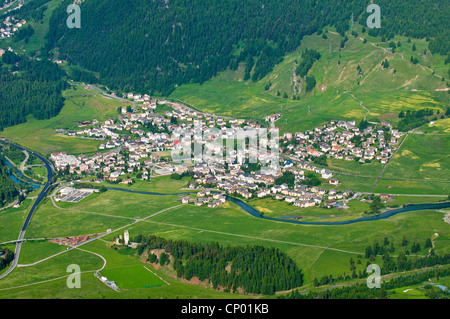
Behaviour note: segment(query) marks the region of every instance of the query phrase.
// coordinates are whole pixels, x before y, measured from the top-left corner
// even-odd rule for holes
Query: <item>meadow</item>
[[[304,37],[301,46],[294,52],[286,56],[282,62],[274,67],[272,72],[258,82],[243,81],[244,64],[235,71],[224,71],[211,80],[201,84],[188,84],[179,86],[172,94],[171,98],[177,98],[208,112],[239,118],[249,118],[264,121],[265,116],[275,113],[280,113],[284,116],[276,124],[282,132],[289,131],[293,132],[306,130],[333,119],[362,120],[366,114],[369,121],[376,120],[396,121],[396,115],[402,110],[413,110],[427,107],[442,111],[448,104],[448,93],[435,90],[445,88],[446,83],[437,76],[445,76],[444,57],[422,53],[428,43],[424,40],[413,39],[418,51],[411,51],[412,43],[408,43],[405,37],[395,37],[392,41],[404,43],[394,53],[386,49],[387,43],[381,42],[380,38],[373,38],[359,32],[359,37],[350,36],[344,48],[339,47],[341,36],[333,32],[331,27],[326,39],[316,35]],[[308,93],[295,91],[294,72],[296,63],[301,60],[301,54],[306,48],[317,50],[322,55],[309,72],[315,76],[317,83],[315,89]],[[419,58],[419,64],[413,66],[408,59],[410,55]],[[386,59],[391,63],[389,69],[382,69],[381,62]],[[362,77],[357,71],[358,64],[362,70]],[[421,63],[432,66],[435,73]],[[361,107],[360,100],[370,113]],[[288,95],[288,99],[282,97],[285,91]],[[269,90],[264,89],[270,82],[271,86]],[[362,38],[367,38],[368,42],[363,44]],[[294,94],[300,99],[293,100]],[[356,100],[348,93],[354,94]]]
[[[143,263],[137,258],[131,255],[123,254],[111,248],[109,243],[99,240],[83,246],[82,250],[72,250],[59,256],[55,257],[47,262],[31,267],[14,270],[15,276],[9,276],[3,280],[0,286],[0,299],[30,298],[35,299],[46,298],[53,299],[57,298],[66,299],[71,298],[106,299],[116,299],[121,298],[130,299],[139,298],[143,299],[178,298],[188,299],[193,298],[232,298],[249,298],[249,296],[237,294],[229,294],[204,287],[190,284],[174,279],[168,270],[155,270],[151,265]],[[94,272],[100,268],[106,266],[100,273],[111,271],[125,265],[136,269],[144,266],[154,272],[169,284],[148,288],[139,288],[123,290],[118,293],[109,288],[94,276]],[[66,270],[68,265],[74,263],[79,264],[81,271],[81,289],[68,289],[66,282],[68,274]],[[51,264],[54,268],[53,276],[47,271]],[[105,266],[102,259],[94,254],[99,254],[107,261]],[[19,272],[23,276],[21,281],[17,281]],[[40,271],[43,271],[42,276],[37,278]],[[32,268],[37,276],[33,277]],[[29,284],[22,288],[23,283]],[[44,283],[42,279],[47,279]],[[26,274],[23,270],[27,270]]]
[[[237,208],[225,207],[210,209],[203,207],[181,207],[132,226],[129,230],[131,235],[149,233],[166,238],[187,240],[201,242],[216,241],[226,245],[237,245],[258,244],[278,247],[290,255],[300,266],[305,271],[307,280],[327,274],[342,274],[342,270],[346,267],[349,258],[364,254],[366,246],[382,239],[386,236],[398,245],[404,235],[414,240],[418,240],[422,242],[433,234],[432,229],[440,234],[435,243],[437,248],[435,252],[440,253],[448,252],[448,225],[443,220],[442,212],[426,211],[400,214],[383,221],[363,222],[356,225],[322,226],[296,225],[258,219],[251,216]],[[334,257],[332,262],[320,272],[314,266],[324,253],[329,251],[334,252],[339,258]]]
[[[37,22],[32,19],[28,20],[25,26],[29,25],[34,28],[34,33],[32,37],[30,37],[28,41],[23,40],[16,42],[14,38],[2,39],[2,45],[6,47],[11,47],[17,52],[21,52],[27,55],[34,56],[40,54],[45,44],[45,37],[48,31],[49,21],[52,14],[55,9],[59,5],[60,1],[56,0],[50,0],[44,5],[48,7],[44,12],[43,20]]]
[[[113,216],[132,218],[142,218],[172,206],[179,205],[177,201],[180,197],[176,195],[161,196],[130,193],[112,190],[108,190],[107,192],[100,194],[93,194],[78,203],[57,202],[58,206],[72,212],[93,212]]]
[[[450,171],[450,155],[447,153],[450,148],[450,134],[446,135],[420,134],[410,134],[407,138],[401,149],[389,163],[382,177],[399,178],[406,178],[428,180],[436,180],[449,181]],[[449,189],[447,186],[443,189]]]
[[[27,238],[49,238],[73,236],[84,235],[91,235],[97,233],[105,233],[107,229],[120,227],[128,224],[133,221],[128,218],[118,218],[114,216],[99,214],[92,212],[86,212],[70,210],[64,210],[54,207],[50,199],[47,198],[40,204],[31,221],[26,234]]]
[[[46,120],[37,120],[30,116],[26,123],[7,128],[4,131],[0,132],[0,136],[11,138],[13,142],[17,143],[27,148],[47,156],[54,152],[59,152],[64,151],[70,154],[93,154],[98,151],[98,147],[101,143],[101,141],[66,136],[56,133],[54,129],[66,129],[77,130],[79,124],[83,121],[91,121],[96,118],[99,122],[111,117],[117,117],[117,108],[129,104],[127,103],[105,98],[99,95],[97,91],[88,90],[82,87],[74,87],[63,91],[63,95],[66,100],[63,108],[57,116]]]
[[[64,203],[71,212],[55,208],[49,200],[38,209],[27,233],[27,238],[46,234],[60,236],[78,235],[112,228],[112,232],[101,239],[83,246],[83,250],[102,255],[107,264],[101,273],[128,290],[116,293],[102,283],[90,273],[82,274],[82,289],[76,293],[66,287],[64,278],[56,279],[67,275],[65,268],[70,263],[81,263],[83,271],[93,271],[100,268],[101,260],[98,256],[79,250],[66,252],[47,261],[28,267],[16,269],[13,273],[0,283],[0,297],[38,296],[39,291],[45,292],[46,296],[97,298],[144,298],[169,297],[190,298],[194,296],[208,298],[247,297],[240,295],[231,295],[199,285],[192,285],[176,279],[170,268],[155,268],[133,256],[133,250],[123,253],[110,247],[113,239],[124,232],[113,230],[128,224],[130,216],[141,217],[174,204],[168,198],[175,200],[178,196],[161,196],[120,193],[117,202],[109,202],[114,191],[108,191],[98,195],[93,195],[77,204]],[[363,270],[366,264],[364,253],[366,246],[387,237],[395,243],[395,256],[403,249],[400,245],[404,235],[411,241],[418,241],[422,244],[435,233],[440,234],[434,241],[437,254],[449,253],[449,225],[443,221],[444,212],[432,211],[409,212],[397,215],[385,220],[338,226],[319,226],[297,225],[257,219],[229,202],[218,208],[199,207],[190,205],[178,207],[127,227],[131,240],[139,234],[151,234],[170,239],[180,239],[198,242],[218,242],[224,245],[261,245],[277,247],[288,254],[302,269],[306,277],[306,285],[310,285],[313,279],[328,275],[350,274],[349,259],[360,260],[356,265],[356,272]],[[19,263],[32,263],[61,251],[64,247],[44,242],[24,243],[24,255]],[[139,286],[143,283],[135,280],[143,268],[147,273],[149,285],[153,284],[151,273],[144,269],[143,264],[170,284],[148,289]],[[127,196],[131,196],[129,200],[136,199],[153,201],[148,210],[143,207],[137,207],[127,210]],[[2,290],[7,287],[39,282],[44,280],[53,280],[22,289]],[[88,208],[100,214],[109,213],[115,217],[77,212]],[[121,201],[125,203],[122,212],[118,205]],[[424,248],[418,255],[427,254]],[[265,207],[272,207],[266,203],[261,203]],[[273,205],[274,212],[280,208]],[[378,257],[374,262],[383,262]]]
[[[167,284],[154,274],[147,268],[145,266],[137,265],[135,266],[124,266],[116,268],[110,268],[101,272],[102,275],[115,282],[120,289],[126,289],[149,288],[158,287]]]
[[[25,221],[26,217],[28,213],[28,208],[31,207],[32,200],[26,199],[19,208],[10,207],[2,210],[0,210],[0,243],[9,241],[17,239],[20,231]]]

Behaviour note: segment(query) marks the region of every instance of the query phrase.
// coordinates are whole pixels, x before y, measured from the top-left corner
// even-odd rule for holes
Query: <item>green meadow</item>
[[[27,241],[22,244],[21,249],[21,253],[19,261],[19,264],[25,265],[34,263],[39,261],[50,256],[64,251],[67,247],[46,241]]]
[[[127,189],[135,191],[142,191],[160,193],[172,193],[191,192],[196,191],[187,189],[189,182],[189,178],[185,177],[179,180],[175,180],[171,179],[169,175],[165,176],[152,176],[152,181],[145,181],[135,178],[135,183],[128,185],[118,184],[120,185],[105,182],[98,184],[106,187]],[[131,175],[130,178],[134,178]]]
[[[172,277],[171,272],[165,269],[157,270],[149,264],[144,263],[134,256],[121,253],[109,247],[108,243],[98,240],[82,247],[83,251],[79,250],[73,250],[31,267],[17,269],[0,283],[0,299],[11,298],[26,298],[39,299],[46,298],[53,299],[58,298],[65,299],[69,298],[108,299],[116,299],[120,298],[131,299],[139,298],[143,299],[178,298],[187,299],[196,298],[213,299],[228,298],[249,298],[249,296],[225,293],[198,285],[194,285],[179,281]],[[164,280],[163,285],[146,288],[140,287],[116,292],[104,284],[94,276],[95,271],[100,270],[100,274],[111,272],[125,265],[135,274],[142,271],[136,269],[141,268],[154,277],[146,277],[153,282],[162,281],[143,268],[145,266]],[[69,289],[66,282],[69,275],[67,271],[67,266],[74,263],[79,264],[81,272],[81,289]],[[120,275],[127,283],[131,283],[131,279],[123,275],[127,272],[122,271]],[[94,254],[99,254],[107,261],[105,265],[102,259]],[[18,279],[21,274],[22,280]]]
[[[450,171],[450,155],[447,153],[450,148],[450,134],[445,135],[423,134],[410,134],[407,138],[402,147],[396,155],[389,163],[382,177],[391,178],[405,178],[429,180],[436,180],[449,181]],[[448,186],[443,189],[449,190]]]
[[[340,49],[341,36],[331,32],[327,33],[327,39],[314,35],[304,37],[301,46],[294,52],[286,56],[282,62],[274,67],[272,72],[258,82],[243,81],[244,64],[235,71],[225,71],[203,84],[192,84],[182,85],[175,90],[171,97],[180,99],[205,111],[232,117],[249,118],[264,121],[265,116],[275,113],[280,113],[284,116],[275,124],[283,131],[305,131],[332,119],[350,119],[361,121],[368,112],[360,106],[360,100],[370,112],[367,116],[367,120],[380,120],[395,121],[398,113],[402,110],[413,110],[426,107],[443,110],[448,104],[448,92],[435,90],[445,88],[446,82],[436,75],[445,75],[444,57],[432,56],[429,52],[424,55],[421,49],[427,46],[426,40],[414,40],[418,49],[413,54],[411,50],[412,43],[408,43],[404,37],[393,38],[395,42],[401,41],[403,45],[394,53],[383,48],[388,43],[382,43],[379,38],[368,38],[365,44],[362,40],[366,36],[359,31],[359,37],[350,36],[344,48]],[[301,60],[301,54],[306,48],[318,50],[321,56],[309,72],[315,76],[317,83],[315,89],[310,93],[298,92],[294,83],[294,72],[296,63]],[[419,64],[413,65],[409,60],[410,55],[419,56]],[[386,59],[390,62],[389,69],[382,69],[381,62]],[[435,67],[435,74],[421,63]],[[357,72],[358,64],[362,70],[362,77]],[[264,89],[270,82],[271,86],[269,90]],[[284,92],[288,94],[288,99],[283,98]],[[296,80],[303,86],[303,80]],[[356,100],[347,93],[352,93]],[[295,94],[299,99],[293,100]]]
[[[2,210],[0,210],[0,243],[17,239],[27,216],[29,207],[31,207],[32,200],[26,199],[19,208],[10,207]]]
[[[10,47],[14,49],[14,51],[26,54],[32,56],[39,54],[41,49],[45,46],[45,37],[48,31],[49,23],[50,18],[53,12],[60,3],[60,1],[56,0],[50,0],[44,5],[48,8],[44,12],[44,16],[41,21],[37,22],[32,19],[27,20],[26,26],[30,25],[34,30],[33,36],[29,38],[29,41],[22,40],[17,42],[13,38],[3,39],[2,42],[2,46],[6,47]]]
[[[45,235],[52,236],[69,236],[103,231],[110,227],[113,232],[101,239],[83,246],[81,250],[71,250],[30,267],[18,268],[0,284],[0,297],[38,297],[40,291],[45,292],[46,296],[68,298],[80,297],[87,298],[154,298],[158,297],[177,298],[190,298],[194,296],[208,298],[244,297],[240,295],[231,295],[199,285],[188,284],[175,278],[173,271],[166,267],[156,269],[134,257],[134,251],[115,250],[109,246],[113,239],[124,232],[114,230],[130,222],[129,217],[142,217],[174,205],[178,196],[161,196],[133,194],[109,191],[89,197],[77,204],[65,204],[65,209],[57,209],[48,199],[37,211],[27,232],[28,238]],[[404,235],[411,241],[419,241],[423,247],[425,240],[437,233],[438,237],[434,239],[436,254],[449,253],[449,225],[443,221],[444,212],[432,211],[422,211],[399,214],[385,220],[335,226],[298,225],[259,219],[251,216],[232,203],[227,203],[221,207],[213,208],[184,205],[154,216],[125,228],[129,231],[131,240],[138,234],[151,234],[170,239],[180,239],[198,242],[218,242],[224,245],[261,245],[277,247],[291,256],[304,272],[307,286],[315,279],[327,275],[350,274],[349,265],[350,257],[356,262],[356,271],[363,270],[367,262],[364,256],[365,248],[376,241],[381,242],[385,236],[395,243],[395,256],[402,250],[400,244]],[[92,272],[101,268],[104,261],[97,255],[88,253],[83,250],[101,255],[107,262],[101,274],[116,282],[122,289],[130,289],[116,293],[101,282],[90,273],[82,274],[82,290],[75,292],[67,288],[65,282],[67,264],[79,263],[82,271]],[[23,245],[23,254],[19,263],[24,264],[33,263],[62,251],[65,247],[45,242],[28,242]],[[130,207],[132,213],[125,208],[134,200],[153,202],[147,209],[143,206]],[[281,211],[282,203],[258,203],[276,212]],[[159,276],[170,284],[148,288],[143,287],[158,285]],[[2,290],[2,288],[20,286],[34,283],[38,284],[21,288]],[[118,195],[120,199],[111,201],[111,194]],[[118,205],[120,200],[124,203],[122,212]],[[428,252],[424,249],[417,254],[424,255]],[[154,272],[157,276],[145,269],[143,265]],[[52,280],[44,283],[38,283],[45,280]]]
[[[102,275],[115,282],[120,289],[150,288],[165,285],[167,284],[149,270],[149,269],[142,265],[137,265],[135,266],[124,266],[116,268],[110,268],[105,270],[101,272]]]
[[[163,196],[149,195],[130,193],[112,190],[108,190],[107,192],[100,194],[93,194],[78,203],[57,202],[56,204],[60,207],[70,212],[93,212],[107,215],[131,218],[143,218],[160,211],[166,208],[181,204],[176,201],[181,198],[176,195]]]
[[[97,151],[101,141],[66,136],[56,133],[54,129],[68,129],[77,130],[80,122],[94,120],[103,121],[111,117],[117,117],[117,107],[128,104],[115,100],[105,98],[97,94],[98,92],[85,89],[82,87],[74,87],[63,92],[66,101],[60,113],[56,116],[47,120],[37,120],[30,116],[26,123],[7,128],[0,132],[0,136],[11,138],[16,143],[47,156],[51,153],[65,151],[69,154],[92,154]]]
[[[72,264],[78,264],[82,272],[93,272],[101,268],[104,262],[97,256],[80,250],[70,250],[51,259],[49,259],[35,265],[27,267],[18,267],[9,275],[0,281],[0,293],[8,293],[10,287],[34,284],[38,282],[50,280],[71,275],[67,271],[67,267]]]
[[[118,218],[114,216],[99,214],[92,212],[86,212],[70,210],[65,210],[54,207],[50,199],[47,199],[40,204],[31,221],[26,234],[27,238],[48,238],[72,236],[86,235],[105,232],[109,229],[117,228],[129,224],[132,220],[125,218]]]

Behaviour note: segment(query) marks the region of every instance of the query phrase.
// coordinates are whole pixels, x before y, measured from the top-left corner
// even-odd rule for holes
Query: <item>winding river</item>
[[[347,225],[355,223],[387,219],[388,218],[397,214],[406,212],[422,210],[433,210],[446,208],[450,208],[450,201],[436,203],[414,204],[404,205],[406,206],[396,209],[388,210],[377,215],[364,217],[352,220],[329,222],[312,222],[266,217],[253,207],[239,199],[226,195],[226,199],[235,204],[254,217],[269,220],[288,223],[307,225]],[[169,193],[163,193],[140,191],[111,187],[107,187],[108,190],[112,190],[133,193],[164,196],[171,195],[182,195],[195,193],[197,192]]]
[[[27,186],[30,186],[33,190],[38,189],[42,186],[45,184],[43,184],[32,181],[20,172],[21,171],[16,170],[15,173],[17,174],[17,178],[12,172],[12,168],[13,170],[15,167],[7,158],[3,158],[5,163],[8,168],[9,174],[9,176],[15,183],[20,184]],[[26,180],[27,181],[24,181],[18,178],[22,178]]]

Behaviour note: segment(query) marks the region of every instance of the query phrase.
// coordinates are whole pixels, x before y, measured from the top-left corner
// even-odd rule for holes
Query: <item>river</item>
[[[18,170],[16,170],[16,174],[19,176],[15,176],[11,171],[11,169],[16,167],[6,158],[3,159],[5,163],[8,168],[9,174],[9,176],[15,183],[27,186],[31,186],[32,190],[39,189],[44,184],[39,184],[35,182],[31,182],[31,181],[26,182],[18,178],[21,178],[29,180],[26,176],[25,176]]]
[[[387,219],[388,218],[397,214],[406,212],[422,210],[433,210],[446,208],[450,208],[450,201],[437,203],[415,204],[410,204],[397,209],[388,210],[377,215],[364,217],[352,220],[329,222],[312,222],[293,220],[289,220],[278,218],[274,218],[266,217],[253,207],[239,199],[226,195],[226,199],[235,204],[254,217],[269,220],[287,223],[310,225],[347,225],[355,223]],[[151,195],[167,196],[168,195],[182,195],[196,193],[194,192],[172,193],[161,193],[141,191],[137,191],[119,188],[107,187],[108,190],[112,190],[126,192]]]

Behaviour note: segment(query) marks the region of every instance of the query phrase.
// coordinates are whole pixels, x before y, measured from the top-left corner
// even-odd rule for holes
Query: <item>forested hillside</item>
[[[10,69],[6,68],[0,68],[0,111],[2,115],[0,118],[0,130],[6,127],[11,126],[25,122],[28,115],[32,114],[37,119],[47,119],[58,114],[63,106],[64,102],[61,92],[67,86],[66,82],[62,80],[62,72],[57,65],[49,61],[42,61],[30,60],[26,57],[21,57],[11,52],[7,51],[2,57],[3,62],[10,65]]]
[[[137,235],[134,241],[141,244],[138,250],[139,255],[148,254],[147,260],[152,263],[157,262],[161,265],[171,264],[178,277],[189,280],[195,277],[202,281],[208,281],[217,289],[221,287],[230,291],[236,291],[241,288],[245,293],[268,294],[273,294],[277,291],[282,291],[302,286],[303,282],[303,273],[289,256],[275,248],[268,248],[261,246],[224,247],[218,243],[201,244],[175,240],[169,240],[151,235],[147,236]],[[158,258],[152,251],[156,250],[164,250]]]
[[[19,193],[17,189],[13,180],[9,177],[8,168],[4,162],[3,157],[0,152],[0,208],[4,206],[6,204],[12,201]],[[1,147],[0,150],[1,152]]]
[[[227,68],[236,69],[240,62],[246,62],[253,69],[251,79],[256,82],[267,74],[282,60],[284,55],[298,47],[303,37],[311,34],[327,26],[334,26],[341,35],[351,27],[351,15],[363,25],[369,14],[365,11],[369,2],[360,0],[328,1],[306,0],[302,1],[286,0],[273,1],[269,0],[217,0],[211,1],[157,0],[153,1],[137,0],[124,4],[119,0],[89,0],[81,3],[82,25],[80,29],[69,29],[66,25],[67,14],[66,7],[71,1],[66,0],[53,14],[47,38],[47,52],[55,48],[60,58],[100,74],[100,81],[114,89],[169,94],[178,85],[190,82],[202,83]],[[386,0],[376,2],[382,9],[382,28],[375,31],[379,35],[390,37],[397,33],[413,37],[429,37],[431,52],[444,54],[448,53],[448,5],[445,0],[426,0],[419,3],[411,0],[394,3]],[[250,71],[245,78],[250,79]]]

